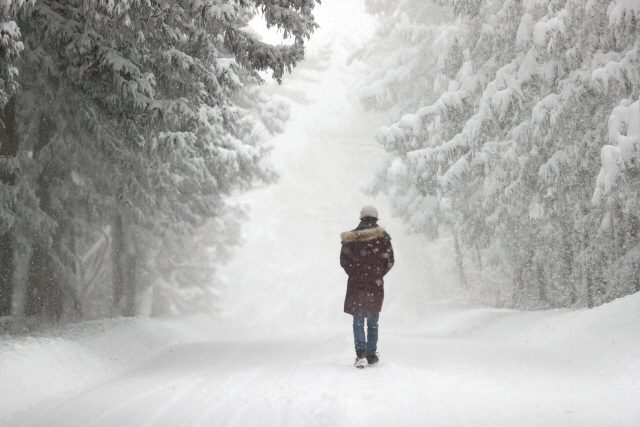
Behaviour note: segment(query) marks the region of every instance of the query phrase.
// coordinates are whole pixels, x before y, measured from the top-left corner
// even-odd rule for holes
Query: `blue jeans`
[[[366,349],[366,355],[374,355],[377,349],[378,333],[378,326],[379,312],[366,318],[367,322],[367,336],[365,336],[364,325],[364,307],[361,305],[358,316],[353,316],[353,331],[356,351],[359,349]]]

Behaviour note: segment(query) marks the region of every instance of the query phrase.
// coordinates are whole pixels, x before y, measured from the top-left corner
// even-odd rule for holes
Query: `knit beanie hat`
[[[370,205],[366,205],[368,206],[363,207],[361,211],[360,218],[361,219],[368,217],[378,219],[378,212],[376,208]]]

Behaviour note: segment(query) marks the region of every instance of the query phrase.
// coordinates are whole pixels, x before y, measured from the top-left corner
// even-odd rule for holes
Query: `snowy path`
[[[409,327],[382,332],[383,350],[381,366],[358,370],[349,365],[352,355],[350,335],[321,331],[286,333],[261,330],[232,329],[221,332],[215,340],[171,347],[136,369],[67,400],[62,399],[16,423],[25,426],[293,426],[416,426],[638,426],[640,413],[637,407],[638,390],[625,386],[550,352],[518,344],[475,337],[426,337],[422,329]]]

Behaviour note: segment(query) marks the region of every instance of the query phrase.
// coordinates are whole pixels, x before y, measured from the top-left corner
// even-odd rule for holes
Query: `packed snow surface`
[[[224,320],[197,316],[180,319],[125,319],[97,322],[65,330],[60,337],[8,338],[0,351],[0,414],[3,425],[36,426],[344,426],[361,425],[384,426],[637,426],[640,422],[639,394],[640,380],[640,295],[633,295],[592,310],[561,310],[533,312],[487,309],[446,311],[418,317],[410,322],[382,322],[379,365],[360,370],[352,368],[352,337],[346,325],[306,324],[286,328],[229,326]]]
[[[281,87],[272,88],[272,95],[291,100],[292,116],[285,133],[274,139],[272,159],[281,176],[279,183],[234,197],[233,203],[247,208],[250,218],[243,231],[244,244],[223,272],[227,285],[223,314],[161,319],[113,319],[79,324],[27,336],[1,338],[0,346],[0,426],[431,426],[639,426],[640,418],[640,293],[594,309],[524,312],[502,309],[468,309],[455,273],[451,245],[446,239],[432,244],[406,234],[383,197],[369,198],[363,191],[384,158],[384,151],[372,141],[375,131],[386,119],[360,110],[353,89],[359,85],[361,63],[347,63],[347,57],[374,28],[354,2],[324,2],[317,14],[321,27],[308,49],[308,58]],[[347,277],[339,267],[340,232],[354,228],[362,205],[374,204],[393,240],[397,263],[386,279],[386,300],[380,319],[380,365],[355,370],[351,317],[341,312]],[[346,25],[355,17],[362,17],[356,24]]]

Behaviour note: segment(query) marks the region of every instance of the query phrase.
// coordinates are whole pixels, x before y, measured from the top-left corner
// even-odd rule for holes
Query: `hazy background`
[[[455,265],[452,261],[448,242],[429,243],[419,237],[407,235],[401,221],[392,217],[389,204],[383,196],[371,197],[364,194],[388,156],[373,138],[377,129],[391,120],[391,115],[365,111],[358,97],[371,66],[351,56],[373,37],[377,22],[371,15],[365,13],[362,1],[328,1],[318,6],[315,16],[320,26],[306,47],[306,60],[284,78],[282,86],[270,82],[266,89],[269,95],[284,99],[291,104],[291,115],[284,132],[269,142],[273,147],[270,159],[280,177],[276,184],[234,197],[233,202],[248,208],[249,221],[242,226],[242,246],[237,249],[229,265],[222,268],[221,273],[227,285],[222,305],[226,313],[254,322],[310,322],[351,321],[342,311],[347,276],[339,265],[340,232],[353,229],[358,223],[360,208],[373,203],[380,213],[380,224],[392,235],[397,264],[385,280],[386,296],[383,317],[401,319],[423,312],[434,303],[462,297],[461,290],[455,280]]]

